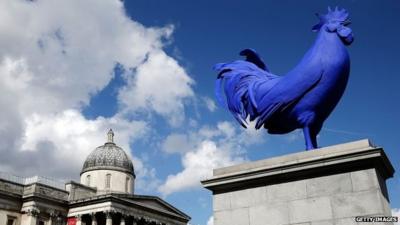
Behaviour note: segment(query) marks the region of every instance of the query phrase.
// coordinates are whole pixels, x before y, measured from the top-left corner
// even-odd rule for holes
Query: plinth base
[[[385,180],[393,176],[394,170],[381,147],[372,146],[368,140],[362,140],[354,142],[262,160],[214,170],[214,175],[211,179],[202,181],[204,187],[213,191],[214,225],[343,225],[359,224],[354,219],[358,216],[390,216],[391,212]],[[394,223],[376,223],[381,225]]]

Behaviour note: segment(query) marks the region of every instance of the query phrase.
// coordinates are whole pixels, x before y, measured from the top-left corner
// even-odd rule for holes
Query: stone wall
[[[96,195],[97,189],[95,188],[89,187],[73,181],[70,181],[70,182],[66,184],[66,189],[69,193],[68,200],[70,201],[74,200],[87,198],[92,197]]]
[[[24,185],[19,184],[12,182],[6,180],[0,179],[0,191],[6,192],[12,194],[18,195],[22,195],[24,187]]]
[[[0,224],[3,225],[3,224],[6,225],[9,218],[15,218],[15,224],[13,225],[21,225],[21,214],[17,212],[13,211],[6,210],[2,209],[0,209]]]
[[[124,172],[113,170],[94,170],[92,171],[88,171],[81,174],[81,184],[83,184],[92,187],[97,188],[98,194],[103,194],[112,192],[117,193],[126,193],[133,194],[134,180],[133,175]],[[108,189],[106,186],[106,178],[107,174],[111,174],[110,186]],[[126,191],[126,179],[129,178],[128,187],[128,191]],[[87,176],[90,175],[90,185],[87,184]]]
[[[215,225],[270,225],[302,224],[303,225],[325,224],[346,225],[355,224],[354,217],[362,215],[390,215],[390,207],[386,197],[381,190],[387,188],[380,186],[378,179],[380,176],[375,169],[367,169],[343,174],[339,174],[302,180],[247,189],[218,194],[213,196]]]
[[[68,199],[68,192],[64,190],[57,189],[49,186],[38,183],[33,183],[35,184],[25,185],[23,193],[23,197],[33,196],[39,196],[43,198],[50,198],[62,201],[67,201]]]
[[[24,184],[25,182],[16,183],[17,179],[9,179],[11,180],[0,179],[0,225],[6,225],[9,218],[10,219],[14,219],[14,225],[37,225],[37,221],[49,222],[52,219],[61,219],[61,221],[66,217],[68,208],[68,192],[58,187],[54,187],[41,183],[34,183]],[[22,177],[21,180],[25,181]]]

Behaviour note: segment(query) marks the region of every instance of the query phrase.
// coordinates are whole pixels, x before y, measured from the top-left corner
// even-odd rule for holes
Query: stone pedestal
[[[394,170],[382,148],[373,146],[367,139],[349,143],[262,160],[214,170],[213,177],[208,180],[202,181],[203,186],[213,192],[214,225],[342,225],[361,224],[355,222],[355,216],[374,216],[379,215],[390,216],[391,212],[385,180],[393,176]],[[394,223],[375,223],[381,225]]]

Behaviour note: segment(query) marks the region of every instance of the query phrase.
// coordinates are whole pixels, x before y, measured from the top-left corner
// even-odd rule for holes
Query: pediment
[[[156,196],[137,195],[133,195],[125,198],[129,198],[130,201],[133,201],[138,204],[161,211],[167,212],[171,214],[175,214],[177,216],[190,220],[190,217],[184,213],[160,198]]]

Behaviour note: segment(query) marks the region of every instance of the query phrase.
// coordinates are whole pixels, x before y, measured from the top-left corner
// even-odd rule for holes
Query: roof
[[[159,214],[187,223],[191,219],[188,215],[174,207],[165,201],[160,198],[156,196],[138,195],[126,194],[108,193],[110,194],[98,195],[82,199],[74,200],[69,202],[70,208],[85,206],[109,201],[122,203],[123,205],[144,210],[150,212],[155,212]]]
[[[98,147],[91,152],[88,156],[83,165],[82,169],[81,174],[88,171],[97,170],[102,170],[106,169],[109,170],[115,170],[125,172],[134,175],[134,170],[132,162],[129,157],[122,148],[118,146],[114,143],[113,138],[114,134],[111,128],[108,134],[108,141],[103,145]]]
[[[43,184],[48,186],[62,190],[65,190],[65,184],[59,181],[53,179],[40,176],[24,177],[15,176],[15,175],[9,173],[3,172],[0,171],[0,179],[1,179],[12,182],[17,184],[26,185],[37,183]]]

